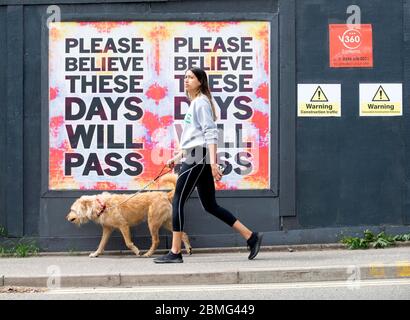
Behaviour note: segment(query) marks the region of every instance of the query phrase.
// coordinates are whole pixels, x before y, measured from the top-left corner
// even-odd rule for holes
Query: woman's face
[[[185,90],[189,92],[197,92],[197,91],[201,85],[201,83],[200,82],[192,71],[188,70],[185,75],[184,83],[185,87]]]

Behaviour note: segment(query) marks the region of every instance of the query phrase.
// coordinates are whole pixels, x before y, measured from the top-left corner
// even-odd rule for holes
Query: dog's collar
[[[97,196],[97,199],[96,199],[101,208],[99,212],[97,213],[97,217],[100,217],[106,209],[106,204],[102,203],[100,199]]]

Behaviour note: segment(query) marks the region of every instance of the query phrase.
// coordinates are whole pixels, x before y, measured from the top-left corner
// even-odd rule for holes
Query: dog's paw
[[[143,255],[141,256],[145,258],[150,258],[153,254],[154,253],[148,252]]]
[[[99,253],[98,252],[94,252],[89,255],[90,258],[95,258],[99,256]]]
[[[192,247],[191,247],[187,249],[188,254],[191,255],[192,255],[193,251],[192,252]]]

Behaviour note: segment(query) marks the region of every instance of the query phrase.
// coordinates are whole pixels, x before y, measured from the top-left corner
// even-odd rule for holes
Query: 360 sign
[[[342,36],[338,36],[340,40],[347,49],[356,49],[361,46],[362,41],[362,37],[360,31],[353,29],[348,29]]]
[[[373,56],[372,33],[372,24],[359,24],[355,25],[349,24],[329,24],[329,51],[330,67],[334,68],[373,67]]]

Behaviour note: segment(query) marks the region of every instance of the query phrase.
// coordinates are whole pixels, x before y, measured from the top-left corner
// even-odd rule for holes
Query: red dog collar
[[[101,210],[97,213],[97,217],[100,217],[106,209],[106,205],[102,203],[98,197],[97,196],[97,201],[100,206],[101,206]]]

